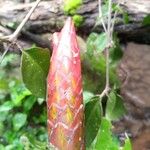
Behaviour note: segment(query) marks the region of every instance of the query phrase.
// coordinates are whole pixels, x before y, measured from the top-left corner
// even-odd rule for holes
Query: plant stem
[[[16,40],[22,29],[32,14],[33,12],[36,8],[40,2],[42,0],[37,0],[35,3],[35,4],[30,10],[23,20],[14,32],[14,33],[8,36],[6,36],[0,37],[0,40],[3,41],[8,42],[12,42]]]
[[[108,8],[108,12],[107,27],[107,31],[105,28],[104,29],[107,36],[107,45],[105,49],[106,55],[106,81],[105,88],[101,94],[100,95],[100,99],[106,95],[107,95],[110,89],[110,85],[109,80],[110,79],[109,74],[110,65],[109,64],[109,49],[111,48],[112,44],[112,32],[114,31],[111,31],[111,25],[112,27],[111,23],[112,25],[111,21],[112,5],[112,0],[109,0]],[[99,0],[99,16],[101,15],[101,10],[100,8],[101,8],[100,4],[101,4],[100,2],[102,1]],[[104,27],[106,26],[103,26],[103,28]],[[101,24],[103,25],[103,23]]]
[[[111,43],[111,39],[112,41],[111,36],[111,20],[112,6],[112,0],[109,0],[108,9],[108,13],[107,28],[107,40],[106,55],[106,84],[105,89],[109,90],[109,51]]]
[[[106,89],[109,88],[109,48],[106,48],[106,88],[105,86]]]
[[[105,32],[107,32],[107,31],[103,18],[102,13],[102,9],[101,4],[102,6],[101,1],[102,0],[98,0],[99,12],[99,17],[100,19]]]
[[[15,30],[13,34],[6,36],[0,37],[0,41],[4,42],[9,43],[9,46],[8,47],[4,52],[0,59],[0,65],[2,63],[3,59],[7,53],[9,49],[10,45],[15,43],[17,46],[17,43],[15,42],[18,37],[18,36],[20,33],[22,29],[32,14],[40,2],[42,0],[37,0],[33,6],[23,20],[19,25],[16,30]]]
[[[112,0],[109,0],[108,9],[108,16],[107,25],[107,29],[108,33],[107,31],[107,37],[108,43],[107,43],[109,46],[111,39],[111,35],[110,37],[111,31],[111,20],[112,6]]]
[[[115,22],[117,16],[118,10],[116,10],[113,17],[112,21],[111,30],[111,39],[114,38],[112,37],[114,28]],[[120,5],[120,3],[118,3],[116,7],[119,7]]]

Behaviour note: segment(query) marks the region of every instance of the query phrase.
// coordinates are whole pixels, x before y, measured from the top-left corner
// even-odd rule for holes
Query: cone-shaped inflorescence
[[[54,33],[53,38],[53,53],[51,58],[51,62],[50,69],[47,82],[47,96],[48,118],[48,128],[49,144],[54,146],[57,150],[84,150],[84,135],[83,137],[84,123],[83,99],[82,94],[82,84],[81,69],[79,49],[77,42],[75,30],[74,25],[71,19],[72,18],[68,18],[63,28],[60,33]]]

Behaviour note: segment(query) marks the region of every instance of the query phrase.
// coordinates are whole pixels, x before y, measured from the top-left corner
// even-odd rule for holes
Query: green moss
[[[146,26],[150,25],[150,15],[146,15],[148,16],[144,17],[142,24]]]
[[[75,14],[76,11],[82,3],[82,0],[65,0],[64,5],[64,11],[69,14]]]
[[[84,21],[82,16],[80,15],[74,15],[73,18],[73,20],[76,26],[78,27],[82,25],[83,21]]]

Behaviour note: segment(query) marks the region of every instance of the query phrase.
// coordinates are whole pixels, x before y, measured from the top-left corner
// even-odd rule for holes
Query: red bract
[[[68,18],[63,28],[60,33],[54,33],[53,38],[53,53],[51,59],[51,64],[47,82],[47,87],[48,97],[47,101],[48,115],[48,129],[49,143],[59,150],[84,150],[84,122],[83,98],[82,93],[82,81],[81,72],[80,55],[79,48],[77,42],[75,30],[74,25],[71,19],[72,18]]]

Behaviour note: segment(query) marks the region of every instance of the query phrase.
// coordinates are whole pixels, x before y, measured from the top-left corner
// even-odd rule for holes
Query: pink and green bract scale
[[[47,98],[48,120],[48,130],[49,144],[54,146],[57,150],[85,150],[84,143],[84,110],[83,106],[82,85],[81,66],[80,57],[80,53],[79,48],[77,42],[75,30],[73,21],[69,17],[60,33],[53,33],[53,51],[51,59],[51,63],[47,81]]]

